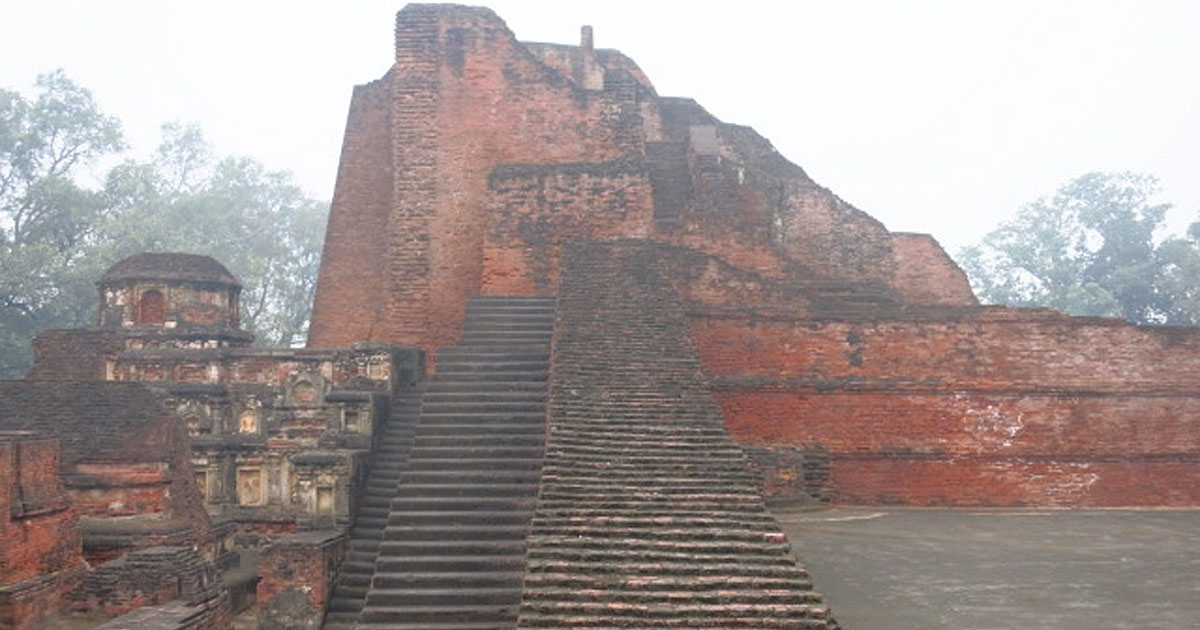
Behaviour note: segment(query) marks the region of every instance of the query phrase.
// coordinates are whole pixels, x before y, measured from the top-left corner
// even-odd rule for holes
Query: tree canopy
[[[306,329],[328,204],[307,198],[286,172],[271,171],[257,161],[242,157],[217,157],[196,126],[164,124],[161,144],[151,156],[141,159],[127,158],[97,175],[97,165],[118,159],[125,148],[119,121],[102,113],[90,93],[58,71],[39,77],[36,96],[29,100],[17,91],[0,89],[0,377],[20,377],[29,366],[29,341],[43,328],[84,326],[94,322],[97,297],[94,282],[114,262],[138,251],[183,251],[210,255],[224,263],[245,286],[242,299],[243,326],[256,334],[260,345],[290,345],[301,342]]]
[[[1200,278],[1200,221],[1192,225],[1187,235],[1159,238],[1169,204],[1155,202],[1160,187],[1153,177],[1131,173],[1088,173],[1064,185],[1055,194],[1024,206],[1012,219],[984,237],[979,244],[961,250],[959,259],[980,298],[987,302],[1021,306],[1046,306],[1076,315],[1119,316],[1141,324],[1200,324],[1198,297]]]

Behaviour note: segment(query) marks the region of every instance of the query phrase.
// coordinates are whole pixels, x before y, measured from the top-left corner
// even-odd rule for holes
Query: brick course
[[[830,450],[835,501],[855,503],[902,503],[922,505],[987,505],[1192,506],[1200,501],[1189,467],[1200,461],[1200,432],[1191,420],[1199,413],[1200,329],[1139,327],[1116,320],[1073,318],[1050,313],[978,308],[953,320],[930,318],[836,321],[695,312],[691,325],[732,431],[739,440],[764,447],[818,443]]]

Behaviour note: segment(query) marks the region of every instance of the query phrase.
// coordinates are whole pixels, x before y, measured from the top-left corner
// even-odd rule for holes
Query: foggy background
[[[1163,199],[1177,205],[1169,224],[1177,231],[1200,214],[1200,63],[1200,3],[1187,1],[823,2],[544,2],[497,1],[489,3],[521,40],[578,43],[580,25],[594,25],[597,48],[618,48],[638,62],[662,95],[693,97],[723,121],[751,125],[822,185],[885,223],[890,230],[932,232],[951,251],[976,240],[1019,207],[1085,172],[1129,170],[1156,175],[1163,183]],[[30,93],[36,75],[59,67],[94,94],[105,112],[121,118],[134,154],[153,150],[163,121],[199,122],[218,153],[248,154],[272,168],[292,170],[308,194],[330,198],[352,86],[381,77],[391,63],[393,16],[403,2],[368,0],[341,3],[214,0],[206,3],[130,0],[99,2],[41,0],[6,6],[0,32],[0,85]]]

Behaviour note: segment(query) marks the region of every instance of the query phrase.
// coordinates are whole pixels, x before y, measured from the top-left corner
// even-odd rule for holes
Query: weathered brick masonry
[[[60,480],[58,439],[34,432],[26,431],[0,431],[0,629],[9,630],[33,629],[39,626],[47,612],[56,609],[63,591],[69,589],[83,568],[79,534],[77,528],[78,515]]]
[[[210,522],[194,482],[186,427],[168,409],[165,396],[141,384],[69,381],[45,382],[23,381],[0,381],[0,429],[33,431],[59,439],[61,446],[60,469],[64,486],[78,510],[85,557],[96,564],[137,548],[166,544],[205,546],[210,544]]]
[[[748,460],[726,432],[697,353],[688,338],[688,325],[659,251],[646,241],[576,243],[567,250],[556,324],[548,435],[541,487],[528,545],[528,567],[519,628],[629,627],[706,627],[837,628],[790,551],[786,538],[764,506]]]
[[[733,263],[780,276],[804,264],[886,286],[898,282],[915,294],[942,292],[941,299],[972,299],[960,272],[956,287],[922,287],[920,275],[899,275],[893,236],[880,223],[821,188],[749,128],[720,122],[692,100],[660,97],[634,62],[617,51],[593,49],[589,30],[581,46],[522,43],[487,9],[449,5],[408,5],[397,15],[395,63],[379,81],[355,89],[316,296],[310,346],[331,347],[367,339],[419,345],[429,351],[454,343],[469,295],[523,292],[550,295],[556,287],[560,244],[572,238],[650,237],[719,254]],[[901,247],[908,259],[923,262],[937,258]],[[936,263],[956,272],[944,257]]]
[[[693,334],[730,427],[764,467],[769,491],[782,498],[820,494],[826,473],[840,502],[986,505],[1196,505],[1198,348],[1194,329],[1150,330],[1117,322],[979,306],[962,272],[929,235],[896,233],[819,186],[750,128],[719,121],[692,99],[661,97],[632,60],[616,51],[596,49],[588,27],[579,46],[518,42],[500,19],[486,9],[447,5],[410,5],[397,14],[395,62],[380,80],[355,89],[319,281],[310,345],[342,345],[365,339],[417,344],[431,353],[456,341],[467,297],[479,294],[554,295],[561,280],[561,250],[569,239],[643,238],[654,242],[689,315]]]
[[[832,481],[838,501],[856,503],[896,502],[923,505],[1195,505],[1200,502],[1200,424],[1200,395],[1195,389],[1200,370],[1200,330],[1140,327],[1121,322],[999,309],[964,313],[955,319],[913,317],[832,321],[696,311],[692,327],[732,431],[740,440],[765,446],[820,443],[833,458]]]

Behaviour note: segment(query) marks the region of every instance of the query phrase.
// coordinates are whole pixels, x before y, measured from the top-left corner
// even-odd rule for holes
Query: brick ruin
[[[487,9],[411,4],[397,14],[395,60],[383,78],[354,90],[314,308],[310,346],[319,347],[369,340],[416,345],[431,353],[457,342],[466,302],[472,295],[557,295],[564,244],[576,239],[644,238],[662,251],[729,430],[764,466],[770,494],[783,498],[820,493],[822,469],[835,502],[925,505],[1184,506],[1200,504],[1200,431],[1192,421],[1200,407],[1200,329],[1138,326],[1112,319],[1070,317],[1047,310],[979,306],[961,271],[929,235],[896,233],[816,184],[750,128],[721,122],[692,100],[660,96],[635,62],[616,50],[596,49],[588,27],[579,46],[521,42]]]
[[[35,591],[42,594],[40,610],[104,619],[154,605],[155,610],[138,612],[136,624],[157,623],[163,628],[221,628],[232,610],[253,604],[259,580],[254,560],[271,543],[303,529],[346,527],[356,509],[374,441],[389,413],[393,394],[410,390],[421,378],[423,360],[418,350],[376,343],[328,350],[254,348],[238,317],[240,284],[224,267],[210,257],[173,253],[143,253],[119,261],[98,280],[99,314],[95,327],[45,331],[33,342],[37,358],[24,381],[0,381],[0,430],[23,432],[11,451],[21,475],[14,478],[12,515],[26,525],[16,552],[32,557],[54,540],[73,549],[79,562],[73,572],[37,570],[40,591],[13,574],[0,583],[0,610],[12,590],[11,628],[29,627],[21,619],[39,607],[23,607]],[[32,483],[51,470],[67,491],[58,512],[38,503],[49,491]]]
[[[306,349],[258,349],[239,324],[237,280],[214,259],[186,254],[146,253],[118,262],[99,281],[100,316],[92,328],[46,331],[34,343],[37,359],[25,381],[0,382],[0,590],[0,628],[34,628],[41,610],[65,610],[156,630],[226,627],[230,613],[254,604],[260,628],[516,627],[838,627],[765,505],[826,503],[967,506],[1200,506],[1200,328],[1136,326],[1123,321],[977,304],[963,273],[929,235],[895,233],[818,185],[750,128],[721,122],[690,99],[661,97],[635,62],[616,50],[596,49],[588,27],[579,46],[522,42],[487,8],[411,4],[397,13],[395,60],[380,80],[354,88]]]

